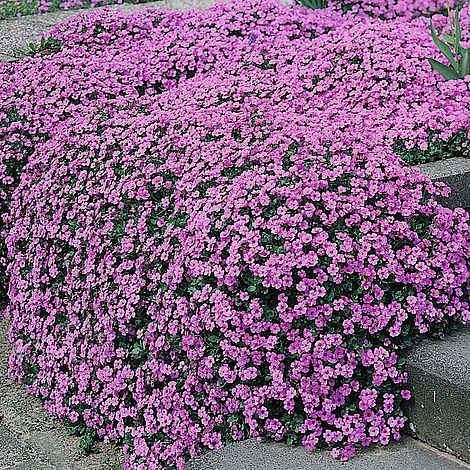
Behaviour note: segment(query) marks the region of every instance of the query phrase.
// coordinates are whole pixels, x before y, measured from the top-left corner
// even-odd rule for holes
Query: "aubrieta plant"
[[[454,17],[453,21],[449,10],[450,28],[450,34],[442,34],[443,40],[438,37],[433,26],[432,19],[430,25],[432,38],[439,49],[444,55],[449,62],[450,66],[445,65],[431,58],[428,60],[433,69],[440,73],[442,76],[448,80],[463,79],[465,76],[470,75],[470,48],[463,47],[461,43],[461,31],[459,15],[459,8],[455,8]]]
[[[329,7],[338,11],[351,12],[360,16],[366,15],[386,19],[391,19],[398,16],[411,18],[431,14],[442,11],[449,4],[449,0],[296,0],[296,3],[314,9],[324,9]],[[129,0],[0,0],[0,19],[5,17],[29,15],[39,13],[61,10],[82,9],[107,5],[124,3]],[[144,3],[150,0],[132,0],[132,3]],[[460,0],[450,0],[451,4],[458,4]]]
[[[110,4],[121,4],[125,2],[125,0],[0,0],[0,19],[37,14],[62,10],[94,8]],[[137,3],[144,3],[151,0],[138,0]]]
[[[127,454],[126,470],[182,470],[188,460],[204,452],[249,437],[265,436],[312,450],[326,448],[343,461],[364,447],[399,439],[405,425],[404,402],[410,398],[401,352],[425,335],[440,337],[456,324],[469,321],[470,229],[466,211],[445,209],[437,200],[449,191],[409,166],[436,157],[438,147],[453,155],[468,146],[470,93],[468,80],[445,81],[421,63],[434,51],[426,20],[400,5],[390,21],[331,8],[316,10],[282,5],[272,0],[238,0],[203,11],[172,12],[149,10],[129,15],[106,9],[56,26],[47,36],[61,42],[60,50],[0,66],[0,177],[2,274],[8,291],[11,344],[10,373],[44,401],[44,406],[82,436],[81,451],[92,450],[94,439],[117,442]],[[461,10],[461,25],[469,25],[469,9]],[[424,0],[418,4],[432,10],[437,2]],[[435,15],[436,26],[443,27],[445,16]]]

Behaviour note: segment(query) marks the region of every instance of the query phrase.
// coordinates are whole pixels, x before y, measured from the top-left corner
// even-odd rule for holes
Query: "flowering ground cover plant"
[[[0,175],[3,221],[3,262],[7,264],[12,374],[26,383],[50,411],[91,435],[123,444],[129,469],[181,469],[190,457],[250,436],[265,436],[314,449],[326,446],[338,458],[349,459],[357,448],[398,439],[405,422],[401,404],[409,398],[400,352],[424,335],[441,336],[456,323],[469,321],[470,229],[466,211],[444,209],[434,197],[449,192],[409,165],[468,153],[470,78],[448,81],[432,70],[426,58],[439,56],[428,33],[429,19],[417,17],[414,2],[385,18],[381,12],[343,12],[333,7],[316,11],[264,1],[238,1],[202,12],[173,13],[151,10],[128,16],[108,10],[60,25],[50,33],[61,49],[1,67]],[[469,29],[469,8],[461,13],[462,32]],[[437,29],[445,28],[446,18],[437,14],[433,20]]]
[[[383,18],[392,18],[398,16],[405,16],[410,17],[442,11],[449,7],[462,2],[451,0],[358,0],[322,0],[317,3],[322,8],[329,7],[346,12],[351,11],[357,13],[375,16],[379,16]],[[113,4],[122,4],[127,0],[0,0],[0,18],[5,17],[28,15],[53,11],[87,8]],[[151,0],[132,0],[133,3],[145,3]],[[307,0],[307,5],[316,5],[312,0]]]
[[[4,18],[22,16],[55,11],[91,8],[96,7],[113,4],[121,4],[126,2],[126,0],[0,0],[0,19]],[[135,2],[132,0],[127,3],[145,3],[152,0],[139,0]]]

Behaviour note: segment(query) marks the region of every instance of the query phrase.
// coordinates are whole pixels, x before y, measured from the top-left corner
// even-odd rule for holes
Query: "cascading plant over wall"
[[[281,6],[275,2],[239,1],[203,12],[173,13],[152,10],[128,16],[108,10],[58,26],[50,33],[62,46],[52,54],[38,55],[1,67],[0,162],[4,255],[7,266],[11,354],[10,371],[56,415],[93,436],[121,444],[128,455],[126,469],[179,470],[193,456],[251,436],[265,436],[309,449],[328,448],[336,458],[347,460],[360,448],[399,439],[406,420],[402,403],[410,398],[401,352],[425,335],[441,337],[459,323],[469,321],[470,230],[467,212],[443,208],[435,199],[449,192],[408,165],[435,158],[438,144],[451,154],[465,150],[470,124],[466,113],[470,98],[467,80],[447,81],[433,71],[425,59],[435,53],[427,19],[355,17],[330,8],[315,10]],[[437,15],[434,20],[441,29],[447,19]],[[468,24],[468,13],[462,11],[462,24]]]

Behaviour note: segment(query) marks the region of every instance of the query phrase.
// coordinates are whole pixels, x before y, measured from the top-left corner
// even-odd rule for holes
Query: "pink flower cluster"
[[[174,13],[150,10],[129,16],[107,10],[60,25],[50,33],[63,43],[60,52],[2,66],[0,86],[0,184],[7,263],[12,375],[27,383],[29,391],[42,398],[50,413],[92,429],[105,440],[120,442],[129,456],[125,467],[134,470],[182,469],[188,458],[250,436],[267,436],[314,449],[327,446],[337,458],[348,459],[359,448],[398,439],[405,422],[401,404],[409,397],[400,352],[424,334],[441,335],[452,323],[469,321],[470,228],[466,211],[442,208],[434,198],[449,191],[408,166],[397,151],[409,150],[428,158],[435,142],[464,153],[469,129],[470,80],[446,82],[431,69],[424,58],[437,55],[424,19],[377,19],[341,13],[333,8],[318,12],[268,1],[247,0],[218,5],[205,12]],[[469,9],[464,11],[462,25],[469,25]]]
[[[389,19],[397,17],[403,17],[410,18],[423,15],[431,15],[435,13],[445,11],[449,6],[452,7],[457,4],[462,3],[457,0],[328,0],[328,4],[330,8],[345,12],[353,12],[354,14],[370,16]],[[36,7],[30,0],[16,0],[13,2],[10,0],[0,0],[0,17],[4,10],[7,15],[12,11],[17,11],[16,15],[20,16],[26,12],[29,14],[36,12],[41,13],[58,10],[67,10],[101,6],[113,4],[122,4],[126,0],[39,0]],[[133,0],[133,3],[144,3],[151,0]],[[294,0],[290,1],[294,4]],[[16,2],[16,10],[14,8]]]
[[[364,15],[386,19],[391,19],[399,17],[410,18],[421,16],[426,16],[441,12],[447,12],[448,7],[452,8],[456,5],[459,5],[461,2],[454,0],[337,0],[344,11],[350,11],[359,15]]]

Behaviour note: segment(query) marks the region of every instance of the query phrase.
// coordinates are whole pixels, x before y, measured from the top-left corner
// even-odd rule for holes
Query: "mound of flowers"
[[[182,469],[188,458],[250,436],[265,436],[314,449],[327,446],[340,459],[350,458],[357,449],[399,438],[404,425],[403,401],[409,398],[400,352],[424,335],[441,336],[456,323],[469,321],[470,228],[466,211],[444,209],[435,199],[449,192],[408,165],[468,152],[470,80],[447,81],[432,71],[425,57],[438,56],[428,33],[428,20],[409,14],[390,20],[331,8],[319,12],[270,2],[239,1],[200,12],[173,13],[151,10],[128,16],[106,10],[57,27],[49,34],[62,45],[59,51],[2,66],[0,125],[0,181],[4,261],[7,265],[12,372],[52,413],[103,438],[123,444],[129,469]],[[446,18],[435,16],[436,26],[444,28]],[[468,9],[462,14],[462,26],[469,25]]]
[[[458,4],[458,0],[329,0],[329,7],[338,11],[346,12],[351,11],[358,14],[390,19],[398,16],[410,18],[422,15],[430,15],[434,13],[443,11]],[[90,8],[114,4],[131,3],[130,0],[20,0],[0,0],[0,18],[16,16],[28,15],[53,11]],[[132,0],[132,3],[146,3],[153,0]],[[284,0],[284,3],[292,3],[297,0]]]
[[[258,50],[266,60],[265,79],[278,81],[279,92],[277,99],[301,113],[309,113],[310,125],[321,141],[347,146],[359,140],[361,149],[365,142],[371,150],[376,144],[389,146],[410,164],[469,154],[468,140],[470,95],[468,79],[446,82],[430,68],[425,58],[438,56],[438,52],[429,35],[427,19],[420,18],[410,21],[408,17],[385,21],[351,13],[343,14],[334,7],[315,11],[302,7],[284,6],[270,0],[265,2],[249,1],[220,4],[204,12],[167,12],[163,10],[149,10],[126,16],[117,11],[104,11],[70,20],[52,30],[48,36],[54,43],[54,49],[15,64],[0,64],[0,215],[6,213],[11,192],[19,180],[23,167],[38,145],[57,133],[59,123],[86,119],[89,107],[99,108],[104,115],[112,115],[116,109],[138,107],[154,101],[167,90],[216,70],[236,70],[247,66],[244,57],[247,51]],[[469,7],[462,11],[462,31],[470,30]],[[445,28],[446,18],[436,15],[433,20],[438,28]],[[0,266],[4,265],[4,245],[0,240]],[[4,279],[4,269],[0,267],[0,279]],[[407,11],[414,12],[411,3]]]

